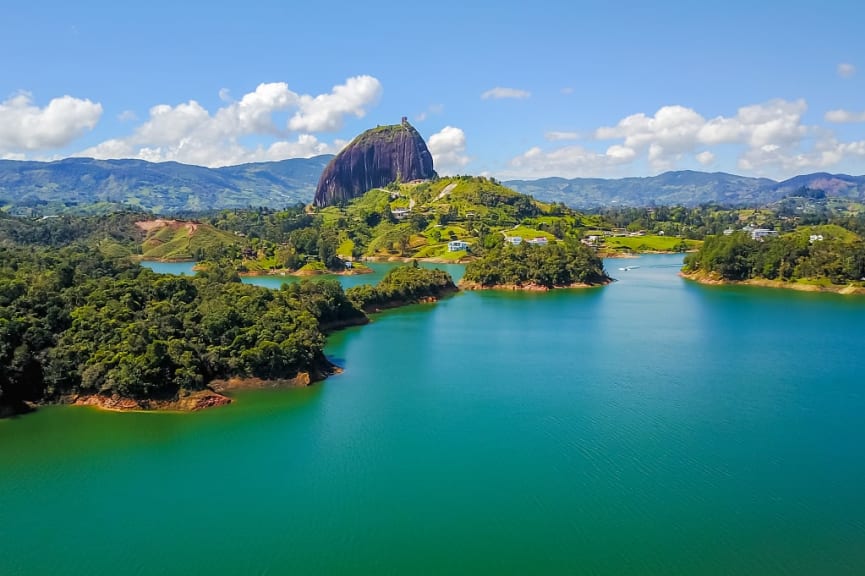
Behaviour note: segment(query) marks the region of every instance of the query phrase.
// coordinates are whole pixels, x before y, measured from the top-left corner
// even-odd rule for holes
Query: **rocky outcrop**
[[[434,177],[433,159],[423,139],[414,127],[403,117],[401,124],[382,126],[368,130],[356,138],[329,163],[320,178],[313,203],[317,208],[341,203],[363,194],[373,188],[384,186],[395,181],[405,182]]]
[[[186,412],[197,411],[213,407],[225,405],[231,403],[231,399],[211,390],[206,389],[187,393],[175,398],[159,399],[137,399],[115,395],[110,396],[98,394],[76,396],[65,399],[65,403],[70,403],[77,406],[94,406],[104,410],[117,411],[177,411]]]

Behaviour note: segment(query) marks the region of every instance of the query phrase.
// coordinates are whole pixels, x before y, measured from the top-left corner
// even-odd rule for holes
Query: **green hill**
[[[543,238],[551,243],[569,236],[578,240],[583,226],[582,215],[561,205],[544,203],[510,189],[495,180],[482,177],[461,176],[376,188],[340,207],[332,206],[318,211],[325,225],[337,229],[342,250],[352,249],[354,256],[435,258],[445,260],[458,260],[466,256],[469,251],[503,244],[507,238],[517,236],[526,240]],[[448,244],[452,241],[463,241],[468,249],[453,250]]]
[[[190,221],[168,220],[139,221],[136,225],[147,234],[142,243],[142,255],[145,260],[200,260],[215,252],[224,253],[227,248],[233,248],[236,253],[240,254],[247,243],[244,238],[233,233],[217,229],[209,225]]]

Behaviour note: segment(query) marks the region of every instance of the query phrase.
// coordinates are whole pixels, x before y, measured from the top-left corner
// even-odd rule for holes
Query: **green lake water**
[[[476,292],[381,314],[369,325],[330,335],[327,352],[346,372],[307,389],[242,393],[231,406],[193,414],[120,414],[73,407],[53,407],[0,423],[0,574],[185,574],[370,574],[865,575],[865,298],[753,288],[705,287],[678,279],[679,256],[647,256],[606,265],[619,281],[605,288],[547,293]]]

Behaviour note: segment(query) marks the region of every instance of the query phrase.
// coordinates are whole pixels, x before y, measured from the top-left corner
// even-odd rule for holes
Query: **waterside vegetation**
[[[35,229],[12,222],[0,240],[0,413],[8,415],[42,403],[82,403],[121,408],[149,409],[153,408],[198,409],[229,401],[211,390],[212,382],[247,379],[295,385],[321,380],[336,368],[322,354],[326,332],[333,329],[370,321],[361,308],[373,301],[379,307],[416,302],[454,286],[446,272],[418,269],[394,270],[383,285],[371,289],[375,297],[367,300],[360,291],[350,299],[336,280],[307,280],[286,284],[278,291],[242,283],[231,260],[208,261],[194,277],[162,276],[142,267],[129,255],[130,238],[110,232],[118,227],[101,226],[66,226],[62,220],[45,222]],[[30,241],[24,245],[9,239],[11,230]],[[132,221],[118,215],[114,224]],[[54,232],[43,235],[43,224]]]
[[[865,293],[865,243],[857,234],[834,225],[804,227],[786,234],[755,239],[752,235],[742,231],[718,236],[709,236],[699,251],[686,256],[682,272],[685,277],[708,283],[731,283],[738,282],[810,290],[827,290],[849,293]]]

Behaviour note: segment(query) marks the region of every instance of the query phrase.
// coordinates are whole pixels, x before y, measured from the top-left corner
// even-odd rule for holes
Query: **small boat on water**
[[[628,266],[626,267],[620,267],[619,270],[622,271],[628,271],[640,268],[639,266]]]

